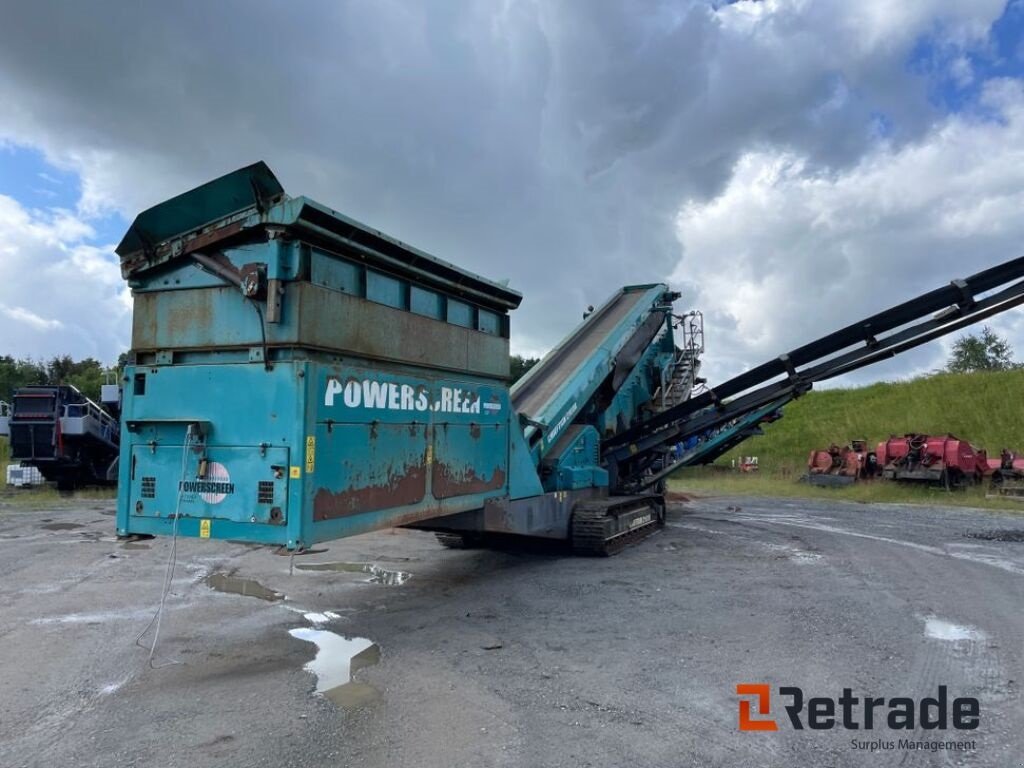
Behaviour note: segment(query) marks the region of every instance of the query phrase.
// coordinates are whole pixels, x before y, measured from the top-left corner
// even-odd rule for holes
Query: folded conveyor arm
[[[648,469],[664,454],[666,446],[728,426],[739,425],[749,413],[768,408],[767,414],[811,389],[814,383],[843,375],[885,359],[1024,303],[1024,256],[972,275],[876,314],[770,360],[604,441],[602,452],[614,490],[621,491],[648,485],[651,475]],[[668,467],[655,473],[660,477],[667,473]],[[677,461],[671,468],[684,465]]]
[[[567,427],[585,411],[588,405],[604,391],[616,392],[671,317],[672,301],[678,296],[662,284],[626,286],[592,313],[560,344],[513,386],[511,393],[512,405],[524,423],[526,436],[537,464],[547,455]]]

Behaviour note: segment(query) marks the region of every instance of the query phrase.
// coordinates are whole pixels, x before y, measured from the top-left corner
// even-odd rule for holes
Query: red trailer
[[[917,433],[911,433],[900,437],[894,436],[879,445],[876,453],[884,479],[933,483],[952,489],[979,482],[990,471],[985,450],[975,449],[970,443],[951,434],[941,435],[928,435]]]

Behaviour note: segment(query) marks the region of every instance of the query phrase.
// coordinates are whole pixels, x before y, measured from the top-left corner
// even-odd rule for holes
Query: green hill
[[[765,434],[748,440],[716,462],[717,467],[729,467],[732,460],[742,456],[757,456],[761,470],[756,477],[701,468],[680,471],[673,477],[672,488],[700,493],[746,493],[818,496],[824,494],[865,501],[935,501],[935,490],[878,482],[838,490],[814,488],[795,482],[804,472],[808,454],[815,448],[827,448],[830,443],[847,444],[852,438],[866,438],[872,446],[894,434],[911,432],[940,433],[950,432],[995,455],[1004,447],[1024,452],[1024,370],[959,374],[938,374],[902,382],[886,382],[858,388],[813,391],[786,406],[783,419],[764,427]],[[985,502],[983,487],[949,500],[955,503],[975,503],[1012,508],[1016,502]]]
[[[901,382],[885,382],[859,388],[813,391],[786,406],[782,420],[765,426],[763,436],[752,438],[718,461],[725,464],[741,455],[757,455],[763,471],[782,476],[802,473],[809,453],[814,448],[826,448],[832,442],[847,444],[850,439],[864,437],[873,445],[893,435],[910,432],[953,433],[996,455],[1004,446],[1024,452],[1024,370],[960,374],[939,374]]]
[[[814,449],[827,447],[829,442],[845,444],[855,437],[865,437],[872,446],[892,435],[910,432],[941,433],[950,432],[995,455],[1006,446],[1024,452],[1024,370],[962,374],[942,374],[901,382],[885,382],[855,389],[833,389],[811,392],[785,406],[783,419],[765,426],[765,435],[747,440],[717,463],[726,463],[740,456],[757,456],[763,470],[780,475],[802,473],[809,453]]]

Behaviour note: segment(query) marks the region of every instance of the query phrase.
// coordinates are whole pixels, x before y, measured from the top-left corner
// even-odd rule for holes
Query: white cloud
[[[513,320],[515,350],[546,350],[619,285],[664,279],[675,271],[689,300],[702,280],[711,336],[726,338],[731,321],[768,347],[779,335],[769,318],[758,324],[691,246],[681,262],[673,224],[682,199],[689,210],[709,216],[735,199],[739,187],[759,188],[769,208],[779,189],[866,173],[873,156],[927,146],[942,116],[928,99],[930,82],[906,65],[916,44],[928,37],[946,59],[985,45],[990,24],[1003,11],[1004,0],[862,0],[746,0],[728,5],[690,0],[638,4],[471,0],[454,3],[312,1],[301,14],[284,14],[275,2],[225,0],[176,4],[64,3],[60,11],[30,3],[14,4],[0,30],[0,140],[38,147],[56,167],[80,175],[82,195],[76,210],[61,221],[49,213],[29,215],[24,236],[48,255],[36,265],[76,263],[119,311],[125,293],[106,278],[107,252],[82,251],[89,220],[116,210],[131,219],[140,209],[256,159],[267,159],[291,193],[306,194],[477,273],[509,281],[527,297]],[[777,257],[739,291],[756,302],[770,283],[790,308],[793,335],[808,338],[820,329],[814,301],[792,288],[785,258]],[[832,196],[850,195],[849,207],[820,211],[824,221],[869,232],[874,209],[838,184]],[[854,314],[861,314],[879,294],[874,283],[854,281],[830,288]],[[994,210],[961,204],[956,227],[997,227]],[[761,348],[729,343],[723,350],[733,357],[722,369],[758,362]],[[751,240],[732,244],[743,252],[778,246],[779,240],[741,223]],[[37,282],[12,305],[32,308],[49,298],[49,283]],[[800,247],[799,220],[764,227],[789,231],[787,243]],[[848,249],[874,249],[866,235],[846,235]],[[689,238],[713,241],[694,219]],[[927,258],[907,271],[926,271]],[[109,335],[100,344],[114,354]]]
[[[736,165],[732,178],[722,194],[709,201],[693,200],[681,207],[676,224],[685,255],[675,279],[699,285],[698,303],[711,311],[710,353],[717,376],[727,375],[922,292],[1020,254],[1024,225],[1018,212],[1024,209],[1024,89],[1019,82],[1004,80],[988,84],[983,102],[995,114],[985,121],[958,115],[941,121],[921,139],[899,148],[879,146],[846,171],[827,173],[813,167],[798,153],[768,150],[747,152]],[[856,375],[858,379],[915,374],[942,366],[948,350],[949,340]],[[1024,352],[1024,321],[1019,310],[991,322],[1019,350]]]
[[[0,303],[0,313],[12,320],[16,322],[25,324],[34,329],[42,331],[51,330],[59,330],[64,328],[64,323],[55,319],[48,319],[40,316],[23,307],[9,306]]]
[[[960,55],[953,59],[949,66],[950,76],[956,84],[962,88],[966,87],[974,82],[974,68],[968,56]]]
[[[63,210],[29,210],[12,198],[0,195],[0,229],[4,234],[0,249],[0,353],[40,359],[65,354],[78,358],[91,356],[110,364],[129,346],[130,294],[120,276],[118,264],[110,246],[97,246],[82,242],[94,236],[92,227],[73,213]]]

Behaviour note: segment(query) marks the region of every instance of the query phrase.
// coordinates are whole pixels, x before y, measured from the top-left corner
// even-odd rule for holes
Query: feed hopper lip
[[[290,197],[266,163],[261,161],[223,176],[156,205],[138,214],[115,251],[120,256],[122,275],[127,281],[137,279],[144,273],[197,252],[214,259],[218,251],[232,243],[253,239],[264,240],[284,235],[298,237],[332,250],[357,252],[362,259],[388,269],[410,274],[501,310],[515,309],[523,301],[521,293],[457,266],[305,197]]]

